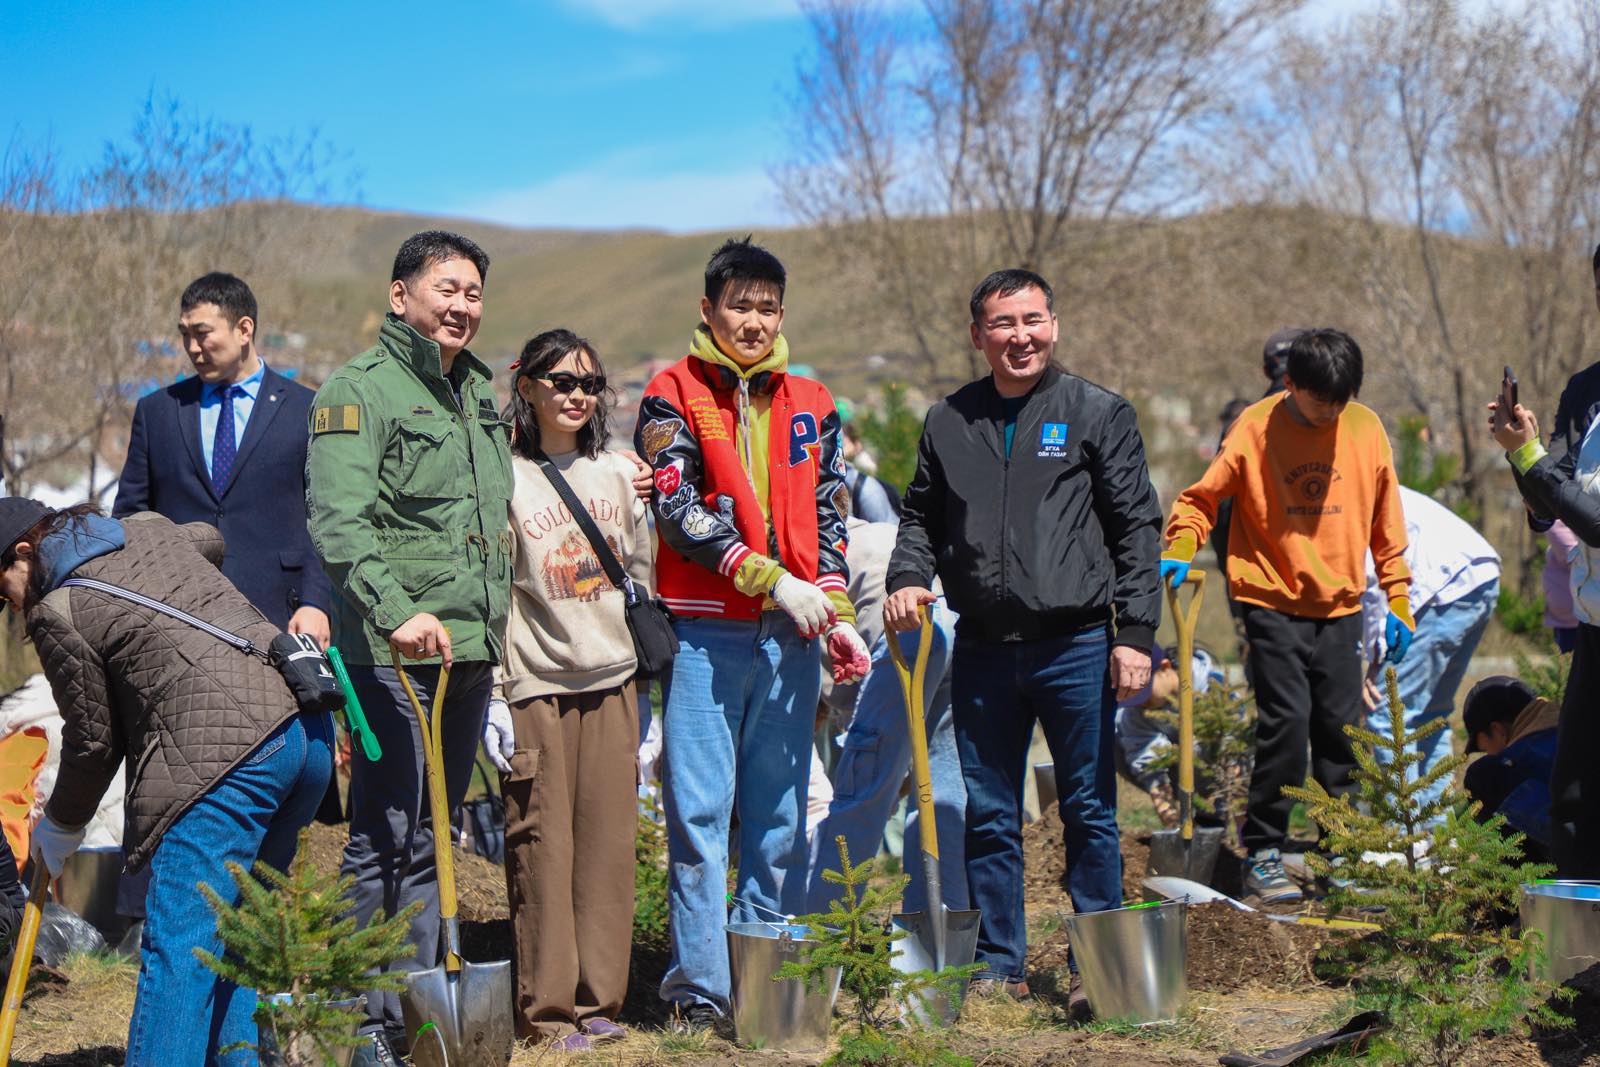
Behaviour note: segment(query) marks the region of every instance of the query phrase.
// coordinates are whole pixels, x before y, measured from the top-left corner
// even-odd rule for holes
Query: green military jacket
[[[438,347],[390,313],[380,329],[378,344],[337,370],[318,391],[311,412],[307,505],[311,536],[336,591],[331,636],[347,661],[359,664],[389,664],[388,635],[416,613],[431,612],[449,628],[455,660],[499,662],[510,596],[511,544],[506,518],[513,484],[508,426],[497,413],[489,368],[465,349],[455,359],[451,376],[458,384],[460,401],[443,373]]]

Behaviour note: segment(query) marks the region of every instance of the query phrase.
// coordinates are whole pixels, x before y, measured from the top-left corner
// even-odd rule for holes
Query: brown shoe
[[[1027,998],[1031,993],[1026,981],[1003,981],[996,979],[982,979],[971,982],[968,992],[968,996],[1006,996],[1013,1000],[1021,1000]]]
[[[1067,1002],[1068,1022],[1076,1024],[1087,1023],[1093,1019],[1093,1012],[1086,993],[1083,988],[1081,976],[1074,971],[1070,978]]]

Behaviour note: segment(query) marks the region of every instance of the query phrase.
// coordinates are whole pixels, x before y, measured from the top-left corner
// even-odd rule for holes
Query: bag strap
[[[536,461],[571,513],[574,520],[587,538],[608,578],[616,589],[623,590],[628,604],[634,604],[638,598],[632,580],[628,577],[587,510],[548,455],[539,450],[535,455]]]
[[[269,656],[244,637],[223,629],[161,601],[113,584],[90,578],[69,578],[62,582],[62,586],[77,586],[92,589],[139,605],[184,622],[248,654],[257,656],[264,660],[269,660]]]

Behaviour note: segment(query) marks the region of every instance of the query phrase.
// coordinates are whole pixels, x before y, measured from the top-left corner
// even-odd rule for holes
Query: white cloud
[[[765,170],[658,173],[642,173],[627,165],[639,160],[610,159],[588,168],[553,176],[527,186],[504,190],[471,202],[454,205],[451,213],[503,224],[538,227],[616,228],[643,227],[681,232],[782,223],[783,214]]]
[[[650,24],[668,21],[701,26],[790,18],[800,14],[797,0],[562,0],[563,5],[580,14],[590,15],[621,29],[636,30]]]

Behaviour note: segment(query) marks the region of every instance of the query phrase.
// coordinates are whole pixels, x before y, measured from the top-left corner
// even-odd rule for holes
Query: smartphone
[[[1515,413],[1518,402],[1518,381],[1510,366],[1505,364],[1501,389],[1501,406],[1505,413],[1509,426],[1519,426],[1520,422]]]

